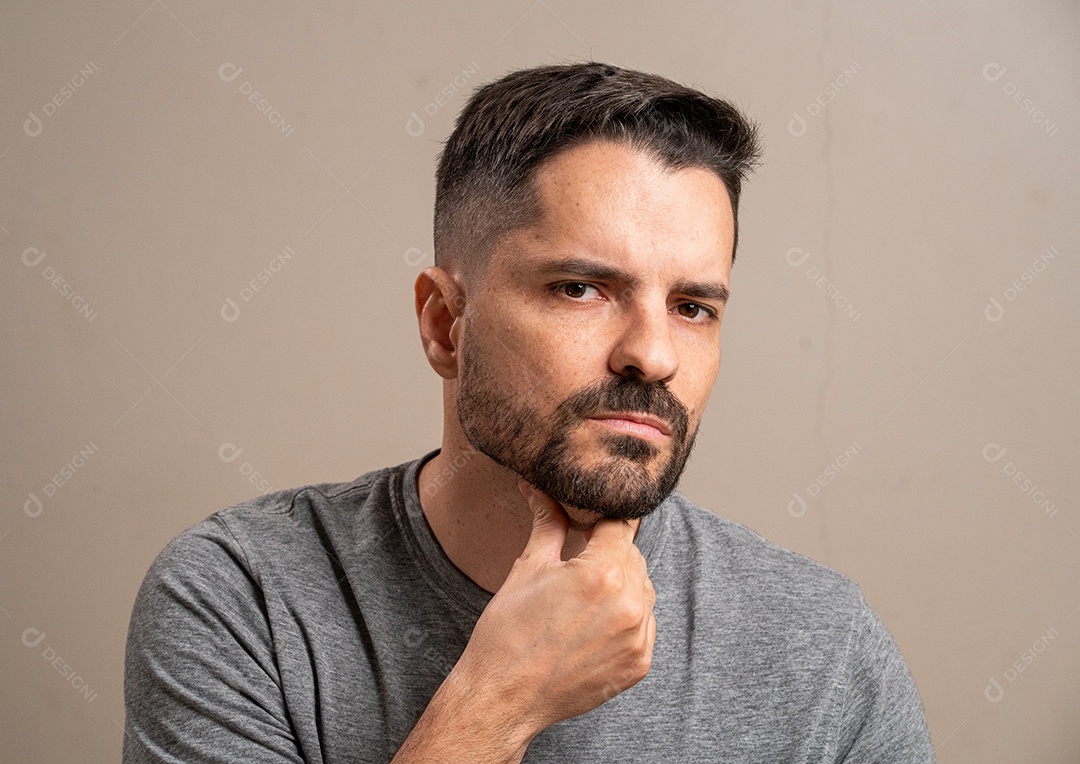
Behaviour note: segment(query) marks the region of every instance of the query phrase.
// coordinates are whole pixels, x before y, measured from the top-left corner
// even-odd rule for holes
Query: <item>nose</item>
[[[666,304],[658,305],[639,304],[627,307],[623,313],[620,331],[612,350],[609,361],[611,371],[622,376],[635,375],[643,382],[668,381],[674,378],[679,366],[679,357],[672,333],[671,320]]]

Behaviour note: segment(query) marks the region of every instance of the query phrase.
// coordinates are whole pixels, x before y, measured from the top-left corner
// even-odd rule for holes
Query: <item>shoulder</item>
[[[770,541],[749,527],[725,518],[698,506],[677,491],[669,499],[665,509],[669,515],[666,519],[667,538],[665,542],[666,556],[682,559],[684,564],[692,563],[715,579],[722,579],[727,586],[734,586],[762,597],[781,597],[789,600],[845,607],[853,617],[860,606],[861,596],[857,582],[846,575],[816,560]]]
[[[934,761],[924,711],[905,660],[890,633],[852,578],[818,561],[775,544],[749,528],[698,507],[676,492],[664,507],[666,535],[662,563],[673,566],[692,589],[694,607],[705,614],[703,621],[730,643],[749,645],[746,661],[768,660],[768,672],[785,665],[812,683],[814,676],[826,676],[835,693],[828,714],[837,728],[835,745],[849,756],[844,761]],[[735,624],[731,634],[723,624]]]
[[[349,482],[314,483],[268,493],[221,509],[173,537],[158,554],[149,568],[143,587],[182,580],[188,585],[214,587],[228,581],[241,582],[247,578],[257,585],[268,567],[287,568],[291,561],[306,560],[308,564],[326,555],[335,539],[356,532],[375,511],[375,506],[384,506],[389,502],[390,486],[400,473],[400,466],[370,471]]]
[[[343,537],[327,540],[329,525],[348,522],[390,471],[379,471],[343,484],[314,484],[267,494],[220,510],[178,534],[158,553],[141,583],[132,610],[125,652],[125,698],[129,735],[125,737],[125,757],[160,760],[300,761],[296,724],[307,712],[292,713],[285,700],[287,675],[311,664],[307,619],[318,629],[324,616],[335,629],[342,619],[334,619],[335,587],[341,576],[335,567]],[[331,640],[336,644],[347,643],[338,631]],[[177,737],[179,728],[192,733]]]
[[[270,622],[287,615],[289,608],[332,596],[339,578],[340,557],[363,523],[365,504],[382,483],[392,479],[393,468],[367,473],[348,483],[319,483],[273,492],[221,509],[173,537],[154,558],[136,594],[129,626],[129,656],[169,655],[184,651],[199,638],[222,644],[230,640],[244,644],[249,652],[269,655]]]
[[[735,643],[760,652],[766,643],[795,656],[816,656],[823,666],[841,661],[865,607],[859,585],[849,577],[811,558],[769,541],[752,529],[698,507],[676,492],[665,506],[663,541],[653,579],[663,581],[664,594],[672,605],[693,612],[697,626],[726,644]]]

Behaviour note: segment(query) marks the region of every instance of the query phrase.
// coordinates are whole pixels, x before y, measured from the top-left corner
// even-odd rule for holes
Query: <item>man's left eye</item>
[[[681,316],[691,319],[695,319],[710,316],[711,312],[708,308],[696,303],[681,303],[677,309]]]
[[[561,286],[561,291],[567,296],[576,299],[580,299],[586,296],[589,290],[595,288],[587,284],[574,282],[576,283],[568,283]]]

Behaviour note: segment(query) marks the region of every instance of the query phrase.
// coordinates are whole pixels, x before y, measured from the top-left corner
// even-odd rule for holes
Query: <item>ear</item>
[[[465,305],[465,295],[458,283],[445,271],[438,267],[429,267],[420,273],[414,285],[415,305],[424,352],[432,368],[444,379],[454,379],[458,373],[460,323]]]

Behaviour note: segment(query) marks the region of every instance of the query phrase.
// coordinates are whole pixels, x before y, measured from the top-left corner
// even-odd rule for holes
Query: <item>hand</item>
[[[527,545],[478,621],[466,648],[453,671],[463,684],[489,700],[494,724],[524,728],[528,740],[555,722],[587,712],[644,679],[651,665],[656,626],[653,610],[656,594],[647,573],[645,560],[633,542],[635,529],[625,520],[603,517],[592,529],[584,548],[575,558],[560,560],[570,521],[562,507],[550,497],[523,482],[519,485],[535,517]]]

